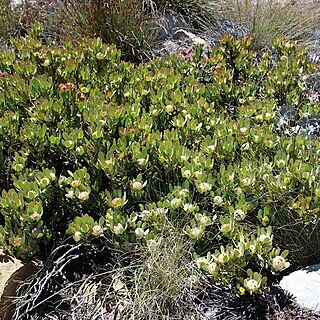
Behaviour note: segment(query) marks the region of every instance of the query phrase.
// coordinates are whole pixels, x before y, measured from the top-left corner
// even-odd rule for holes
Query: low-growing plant
[[[61,46],[44,46],[39,38],[41,27],[35,26],[32,34],[20,40],[12,40],[13,52],[2,51],[0,55],[0,170],[2,183],[0,187],[1,230],[0,245],[6,252],[23,257],[37,256],[42,248],[60,240],[65,231],[74,238],[69,241],[105,241],[111,249],[129,252],[135,247],[156,241],[160,235],[174,233],[191,245],[194,263],[216,282],[236,288],[240,294],[266,291],[270,273],[277,275],[288,267],[287,254],[294,244],[279,240],[278,227],[284,212],[292,212],[290,224],[294,224],[297,214],[308,228],[317,220],[319,189],[316,152],[319,142],[297,132],[289,135],[278,127],[278,112],[281,106],[290,104],[296,113],[296,121],[306,113],[318,113],[315,103],[308,100],[305,76],[315,71],[315,65],[308,62],[307,53],[281,38],[274,40],[272,50],[267,49],[258,54],[251,50],[252,39],[224,37],[206,60],[201,57],[201,48],[196,52],[192,61],[183,61],[176,57],[158,59],[139,65],[121,61],[121,52],[114,47],[103,44],[101,39],[85,39],[76,43],[68,42]]]

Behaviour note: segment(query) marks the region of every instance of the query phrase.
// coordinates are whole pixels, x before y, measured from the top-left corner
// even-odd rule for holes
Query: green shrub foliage
[[[273,49],[258,54],[250,49],[251,39],[238,40],[225,36],[207,59],[201,58],[201,48],[196,52],[192,61],[183,61],[176,57],[160,59],[138,65],[121,61],[121,54],[115,47],[103,45],[99,39],[84,40],[77,44],[67,43],[63,46],[44,46],[38,38],[40,27],[34,27],[33,33],[20,40],[13,40],[14,51],[0,53],[0,194],[1,218],[0,243],[3,250],[21,257],[33,257],[50,239],[57,242],[67,233],[73,237],[72,241],[89,241],[98,237],[124,249],[141,242],[152,244],[157,233],[175,229],[194,243],[194,262],[215,280],[229,285],[233,280],[240,292],[258,292],[266,286],[266,275],[280,272],[289,266],[286,248],[278,246],[272,227],[277,225],[277,216],[284,211],[289,211],[293,222],[297,219],[305,226],[313,225],[318,220],[320,189],[317,161],[318,142],[300,134],[286,135],[276,130],[278,121],[277,113],[281,105],[291,105],[297,112],[297,117],[317,109],[306,97],[305,76],[314,71],[314,66],[307,62],[306,53],[283,39],[274,40]]]

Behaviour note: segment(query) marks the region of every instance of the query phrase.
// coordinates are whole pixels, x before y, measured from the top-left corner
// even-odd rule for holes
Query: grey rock
[[[168,40],[162,43],[160,49],[157,50],[157,55],[162,56],[168,54],[169,56],[176,55],[185,60],[189,60],[192,59],[194,52],[194,48],[197,46],[202,45],[203,49],[202,54],[203,57],[207,57],[208,53],[212,47],[210,45],[207,41],[202,38],[197,36],[190,32],[181,29],[178,31],[179,37],[178,34],[176,39]]]
[[[26,2],[23,0],[11,0],[11,3],[10,3],[13,8],[24,4]],[[27,0],[29,1],[25,1],[28,2],[30,4],[34,4],[37,2],[34,0]]]
[[[180,15],[175,15],[170,13],[163,16],[159,18],[157,22],[160,27],[159,35],[158,36],[158,40],[165,40],[171,38],[176,31],[177,30],[181,28],[186,29],[190,29],[190,27],[188,23],[185,18]]]
[[[308,136],[311,140],[320,139],[320,113],[311,116],[307,114],[300,116],[298,110],[292,106],[286,105],[280,107],[278,114],[279,116],[278,127],[280,131],[288,135],[297,134],[303,134]],[[312,93],[310,91],[309,96],[311,97]],[[314,96],[314,101],[316,101],[316,96]]]
[[[12,0],[11,3],[12,6],[15,7],[22,4],[22,0]]]
[[[178,51],[180,46],[176,43],[171,40],[168,40],[163,43],[163,47],[169,54],[173,54],[173,53]]]
[[[207,47],[208,47],[208,42],[195,34],[187,31],[183,29],[178,29],[173,35],[173,39],[176,40],[186,39],[191,41],[193,45],[203,45]]]
[[[296,302],[302,307],[312,310],[316,311],[320,311],[320,264],[316,264],[304,269],[296,271],[283,278],[280,283],[281,287],[286,290],[296,298]]]

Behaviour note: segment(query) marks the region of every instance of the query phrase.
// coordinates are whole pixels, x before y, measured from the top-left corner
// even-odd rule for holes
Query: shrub
[[[291,212],[294,220],[298,215],[304,227],[312,225],[318,217],[319,183],[315,153],[320,143],[300,134],[287,135],[279,130],[277,113],[281,105],[290,105],[297,111],[297,119],[307,112],[314,115],[317,111],[316,104],[308,99],[304,75],[314,71],[315,66],[308,63],[306,52],[296,48],[295,44],[278,39],[273,42],[274,55],[267,49],[260,56],[251,49],[251,40],[225,37],[207,60],[201,58],[201,48],[196,52],[193,61],[181,61],[176,56],[138,65],[121,61],[121,53],[115,47],[103,45],[100,39],[85,39],[77,44],[70,42],[61,47],[55,46],[45,47],[37,37],[42,30],[36,26],[31,35],[13,43],[14,52],[1,52],[0,59],[0,136],[1,209],[0,244],[5,251],[23,257],[35,256],[46,246],[59,242],[66,231],[75,241],[106,240],[110,248],[128,251],[140,244],[152,242],[157,236],[174,230],[192,244],[195,263],[215,281],[228,285],[233,282],[240,293],[254,293],[266,289],[266,277],[272,273],[277,274],[290,265],[286,259],[290,246],[275,239],[271,225],[277,225],[282,212]]]

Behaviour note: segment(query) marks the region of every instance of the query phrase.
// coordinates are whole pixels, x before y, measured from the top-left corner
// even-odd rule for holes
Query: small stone
[[[186,38],[187,39],[191,40],[194,45],[203,45],[206,47],[208,47],[209,46],[207,41],[196,35],[195,34],[182,29],[179,29],[174,33],[172,38],[175,40],[181,40]]]

